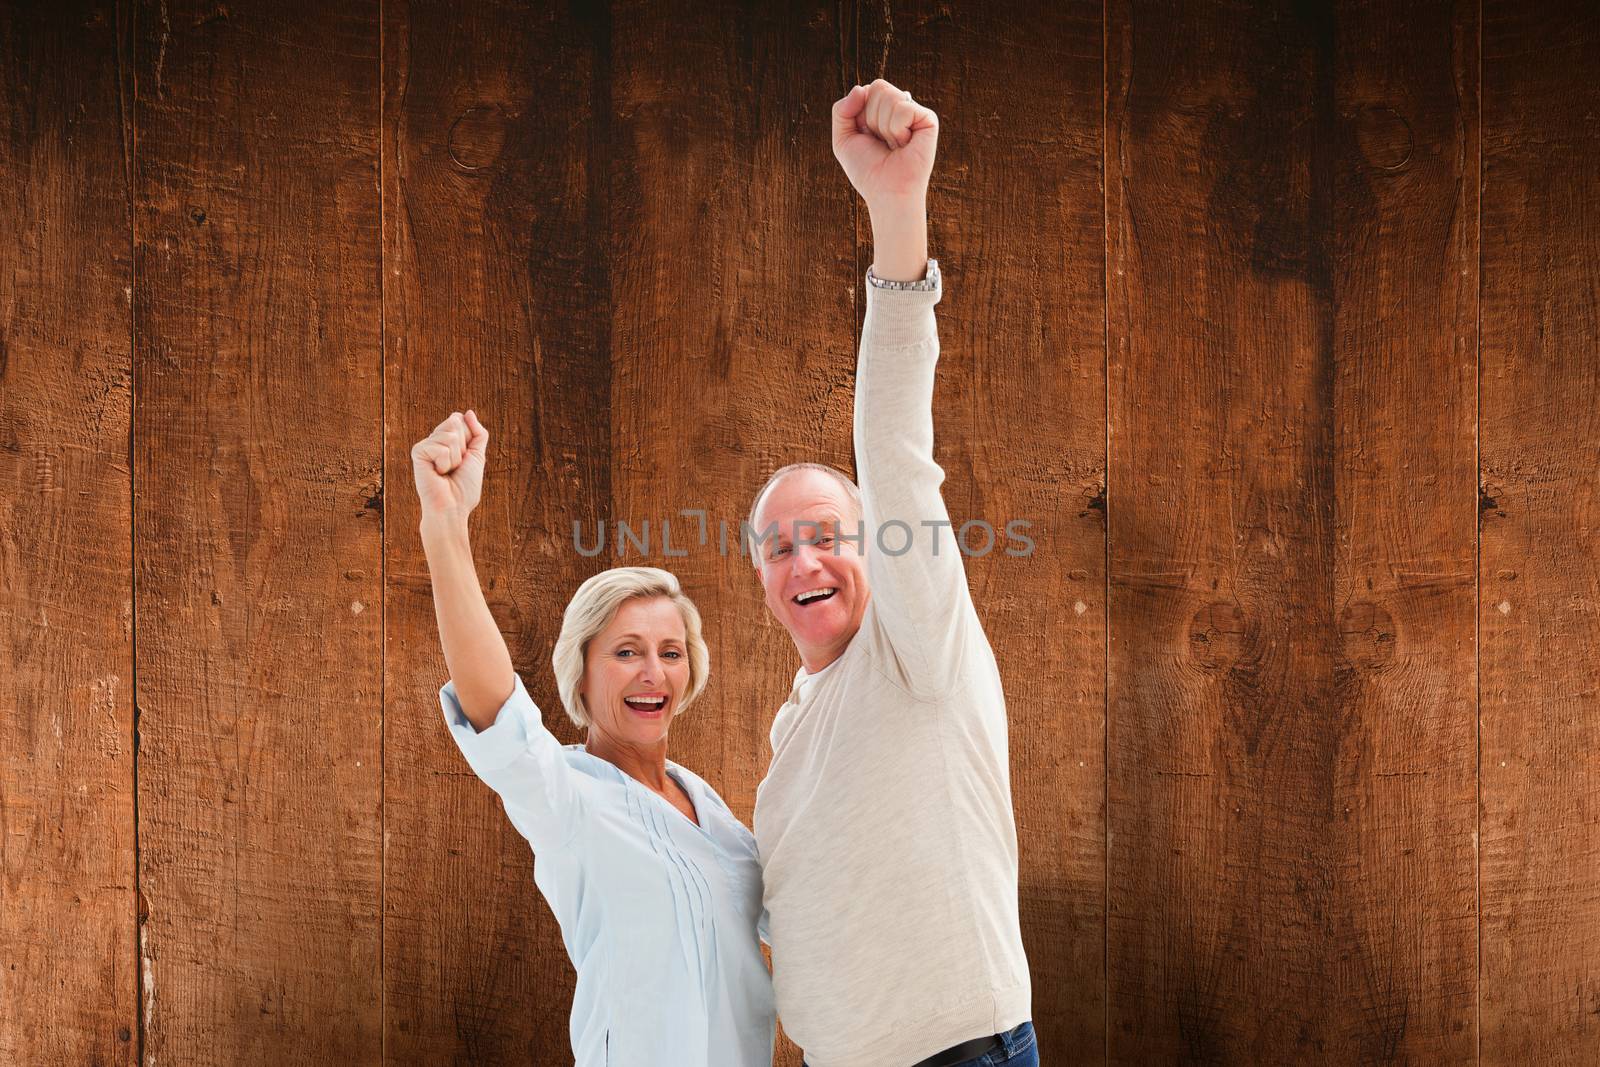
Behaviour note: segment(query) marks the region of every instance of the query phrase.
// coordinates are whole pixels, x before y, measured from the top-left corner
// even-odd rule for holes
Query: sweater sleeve
[[[453,680],[441,688],[440,697],[445,719],[451,734],[473,772],[500,796],[508,817],[535,850],[563,846],[570,841],[580,820],[581,798],[560,744],[546,727],[520,676],[515,676],[514,690],[498,711],[494,723],[479,733],[461,708]]]
[[[933,306],[942,298],[942,281],[930,260],[931,289],[867,285],[867,306],[858,358],[853,439],[863,501],[868,572],[873,608],[913,690],[944,691],[959,676],[966,637],[973,613],[961,556],[940,489],[945,474],[934,460],[932,404],[939,344]]]

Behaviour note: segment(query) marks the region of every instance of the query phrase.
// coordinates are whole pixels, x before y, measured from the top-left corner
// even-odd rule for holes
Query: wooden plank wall
[[[1596,24],[1581,3],[1204,3],[576,4],[90,0],[0,5],[0,775],[0,1063],[564,1063],[572,974],[522,841],[447,741],[436,696],[443,679],[407,453],[450,410],[476,407],[494,434],[474,545],[487,596],[531,691],[569,742],[547,665],[562,606],[579,580],[617,560],[616,519],[651,528],[645,561],[675,569],[707,617],[712,687],[674,733],[674,758],[704,773],[747,821],[794,653],[762,607],[748,562],[717,546],[769,469],[805,457],[849,467],[851,377],[871,233],[827,147],[828,107],[848,85],[886,75],[941,112],[943,130],[931,197],[933,251],[945,268],[937,447],[955,517],[1033,521],[1034,555],[973,557],[968,571],[1010,694],[1022,909],[1044,1063],[1589,1063],[1600,1059],[1600,774],[1596,448],[1600,448],[1599,173]],[[590,539],[607,522],[605,555],[578,553],[572,523]]]
[[[1482,307],[1479,438],[1481,479],[1480,590],[1481,999],[1483,1063],[1583,1065],[1600,1055],[1600,761],[1600,474],[1600,251],[1595,240],[1600,231],[1600,27],[1591,4],[1565,2],[1534,5],[1486,1],[1483,8]]]
[[[1108,34],[1109,376],[1112,384],[1108,973],[1112,1062],[1461,1062],[1475,1053],[1473,520],[1473,374],[1476,343],[1476,24],[1471,11],[1445,3],[1398,8],[1318,5],[1110,7]]]
[[[315,1049],[324,1062],[358,1062],[380,1043],[383,595],[378,4],[163,2],[135,9],[133,439],[141,1008],[143,1059],[161,1063],[266,1062],[286,1049]]]
[[[124,117],[132,88],[126,13],[106,3],[76,3],[49,10],[0,6],[0,367],[0,1063],[132,1063],[137,1044],[135,848],[134,657],[129,421],[133,393],[129,349],[131,323],[130,158]]]

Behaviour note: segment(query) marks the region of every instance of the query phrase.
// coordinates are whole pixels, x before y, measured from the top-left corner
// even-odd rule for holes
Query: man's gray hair
[[[759,539],[761,531],[756,524],[761,505],[772,488],[781,480],[792,473],[803,470],[815,470],[828,475],[841,485],[860,518],[863,508],[860,489],[850,477],[838,469],[828,465],[814,462],[800,462],[787,465],[774,472],[766,481],[756,495],[751,507],[747,525],[752,538]],[[757,545],[752,544],[753,562],[759,567],[761,560]]]

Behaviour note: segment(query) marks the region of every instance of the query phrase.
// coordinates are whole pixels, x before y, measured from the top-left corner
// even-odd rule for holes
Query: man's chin
[[[797,646],[807,646],[815,648],[831,648],[847,639],[849,627],[847,618],[836,618],[796,620],[796,624],[790,628],[790,633]]]

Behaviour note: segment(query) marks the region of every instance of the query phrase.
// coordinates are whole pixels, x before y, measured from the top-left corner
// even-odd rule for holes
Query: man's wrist
[[[869,207],[873,239],[873,274],[884,281],[914,281],[923,278],[928,256],[928,231],[925,201],[921,198],[912,198]]]
[[[868,268],[866,279],[873,288],[895,290],[936,291],[940,290],[940,282],[938,260],[930,258],[926,262],[925,275],[915,280],[886,280],[879,277],[874,266]]]

